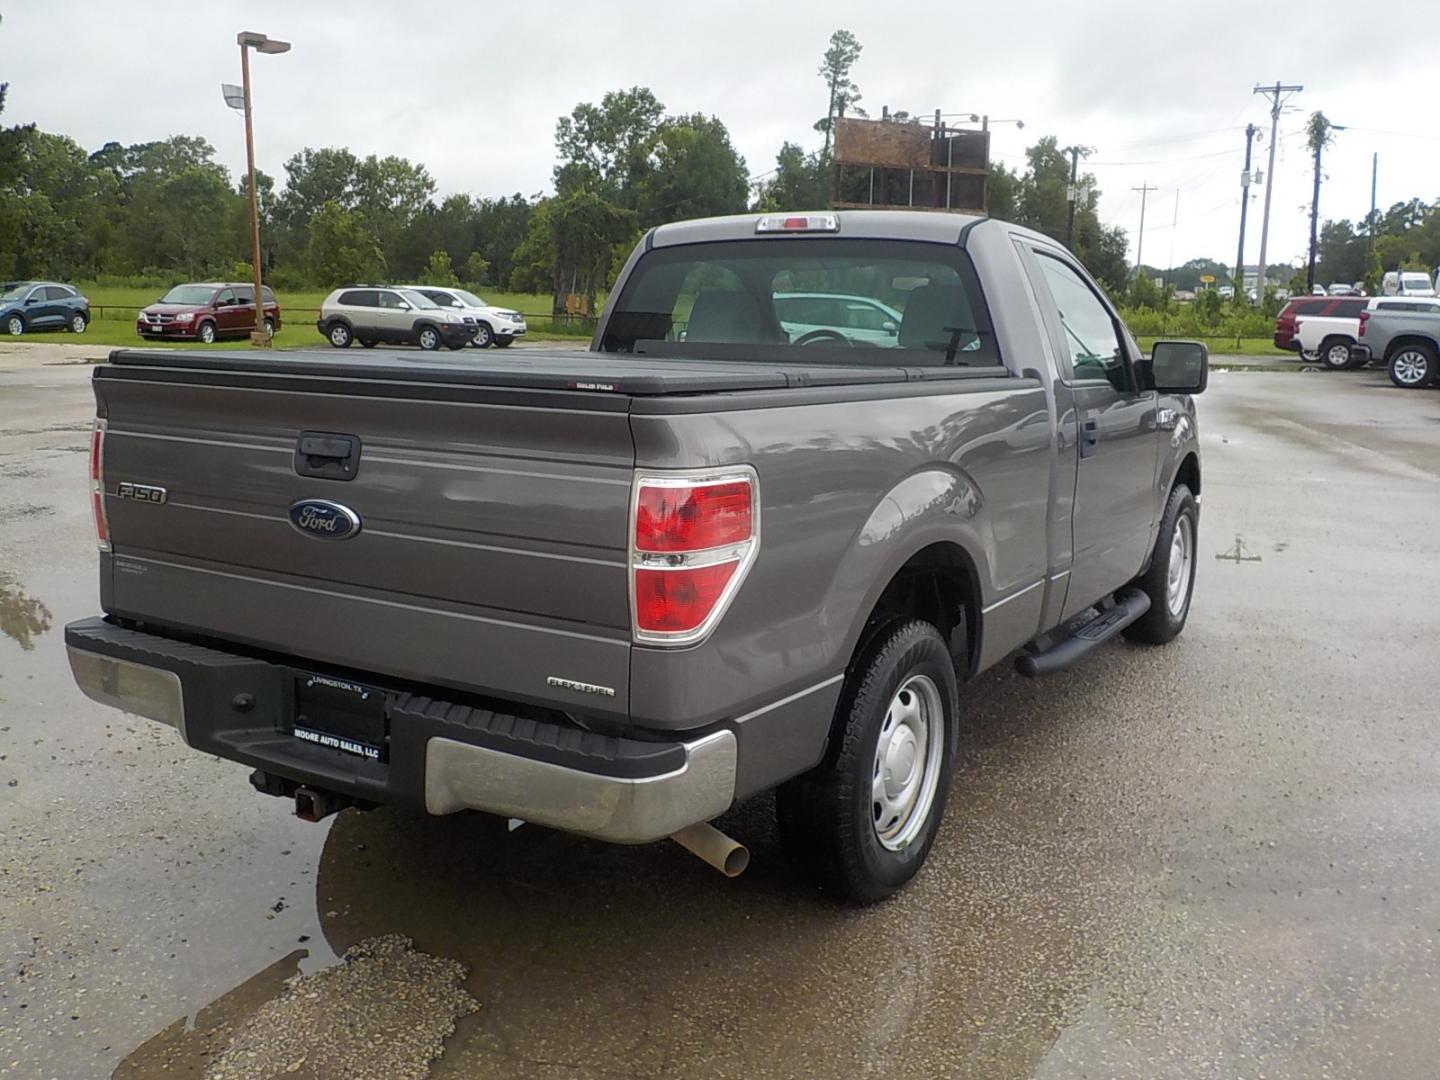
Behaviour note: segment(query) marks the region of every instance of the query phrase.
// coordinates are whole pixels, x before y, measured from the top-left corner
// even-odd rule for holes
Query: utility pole
[[[1246,145],[1244,169],[1241,176],[1242,196],[1235,280],[1236,298],[1242,297],[1244,289],[1244,250],[1249,194],[1252,178],[1251,168],[1252,160],[1252,144],[1259,130],[1251,123],[1246,125]]]
[[[1274,179],[1275,156],[1278,137],[1278,120],[1282,110],[1283,96],[1299,92],[1304,89],[1303,85],[1284,85],[1278,81],[1272,86],[1255,86],[1253,92],[1270,98],[1272,125],[1269,150],[1269,157],[1262,222],[1262,234],[1258,265],[1256,295],[1258,303],[1264,303],[1268,228]]]
[[[1078,186],[1078,161],[1081,156],[1088,157],[1091,152],[1089,147],[1071,146],[1066,148],[1071,157],[1071,172],[1067,195],[1069,205],[1065,246],[1073,250],[1074,224],[1080,194]]]
[[[1367,276],[1369,272],[1369,258],[1373,251],[1373,246],[1376,221],[1376,202],[1378,167],[1378,152],[1372,152],[1372,176],[1370,206],[1370,214],[1368,219],[1367,238]]]
[[[1143,240],[1145,217],[1146,199],[1149,191],[1157,190],[1159,188],[1149,185],[1148,182],[1139,187],[1132,187],[1132,191],[1139,192],[1142,197],[1139,232],[1137,242],[1137,261],[1136,272],[1138,277],[1141,271],[1143,247]]]

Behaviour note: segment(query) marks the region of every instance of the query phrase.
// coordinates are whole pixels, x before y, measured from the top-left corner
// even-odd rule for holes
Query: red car
[[[1297,318],[1308,316],[1332,316],[1357,318],[1368,302],[1368,298],[1352,296],[1300,296],[1290,300],[1277,316],[1273,341],[1276,348],[1299,353],[1301,347],[1297,337]]]
[[[247,337],[255,328],[254,285],[247,283],[199,283],[176,285],[157,302],[145,308],[137,315],[136,333],[143,338],[193,340],[207,344],[226,337]],[[265,327],[272,334],[281,328],[280,309],[270,288],[262,286]]]

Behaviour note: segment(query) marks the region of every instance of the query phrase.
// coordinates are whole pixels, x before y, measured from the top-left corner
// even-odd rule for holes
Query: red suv
[[[137,316],[136,329],[141,338],[195,340],[207,344],[226,337],[245,337],[255,329],[255,304],[253,283],[200,283],[176,285],[158,301],[144,309]],[[261,286],[266,329],[272,334],[281,328],[280,310],[271,289]]]
[[[1329,316],[1358,318],[1360,313],[1368,304],[1368,298],[1349,296],[1324,297],[1320,296],[1302,296],[1291,299],[1281,311],[1277,317],[1273,342],[1277,349],[1299,352],[1301,347],[1295,336],[1297,331],[1297,318],[1307,316]]]

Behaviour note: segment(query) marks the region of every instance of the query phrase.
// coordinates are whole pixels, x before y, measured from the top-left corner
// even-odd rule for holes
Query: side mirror
[[[411,310],[411,305],[407,302],[401,301],[398,306],[399,310],[407,311]]]
[[[889,320],[882,323],[882,330],[892,336],[898,335],[898,328],[897,324]]]
[[[1208,382],[1208,347],[1202,343],[1189,341],[1159,341],[1154,344],[1150,360],[1151,388],[1161,393],[1182,394],[1197,394],[1204,391]]]

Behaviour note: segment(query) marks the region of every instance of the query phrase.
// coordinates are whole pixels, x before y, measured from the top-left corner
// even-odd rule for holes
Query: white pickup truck
[[[1357,356],[1353,350],[1359,339],[1360,316],[1358,310],[1355,315],[1298,316],[1295,337],[1303,357],[1316,358],[1331,370],[1343,370],[1350,367],[1364,366],[1369,359]],[[1396,309],[1412,311],[1419,309],[1440,312],[1440,300],[1430,298],[1393,296],[1371,298],[1362,310],[1370,311]]]

